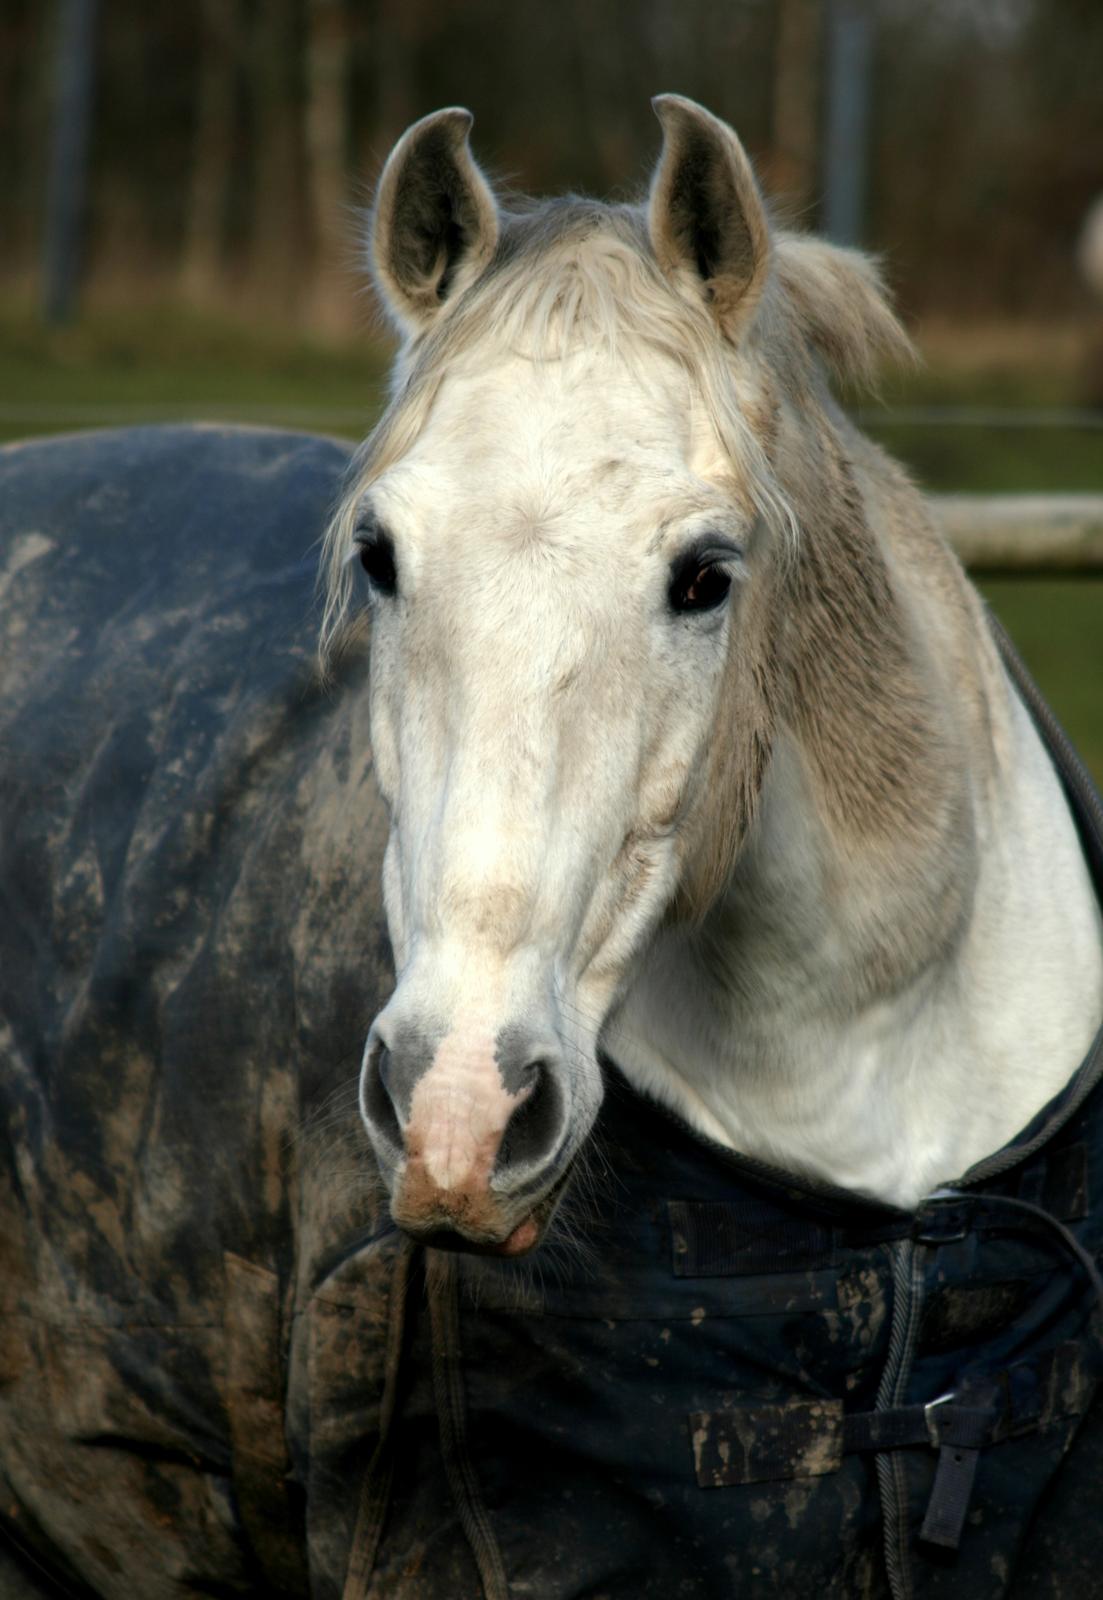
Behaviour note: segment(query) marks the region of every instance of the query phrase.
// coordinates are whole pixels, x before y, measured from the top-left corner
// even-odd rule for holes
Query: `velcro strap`
[[[835,1231],[800,1217],[773,1211],[751,1203],[671,1200],[667,1202],[671,1229],[673,1274],[677,1277],[760,1276],[832,1268],[836,1259]]]

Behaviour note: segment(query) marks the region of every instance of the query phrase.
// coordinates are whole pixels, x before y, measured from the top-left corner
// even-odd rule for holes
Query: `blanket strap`
[[[960,1405],[949,1395],[926,1405],[910,1405],[877,1412],[848,1414],[843,1419],[843,1452],[882,1451],[929,1443],[939,1450],[936,1476],[919,1537],[926,1542],[957,1550],[970,1501],[980,1450],[994,1439],[1003,1419],[1002,1408]]]
[[[396,1253],[390,1287],[386,1341],[384,1383],[380,1406],[378,1443],[365,1478],[342,1596],[342,1600],[362,1600],[367,1595],[383,1525],[389,1505],[394,1469],[393,1424],[404,1341],[406,1312],[415,1247],[412,1241],[404,1239]]]
[[[438,1250],[430,1250],[427,1257],[426,1280],[433,1348],[433,1379],[444,1465],[456,1508],[476,1564],[485,1600],[508,1600],[509,1588],[502,1557],[478,1483],[467,1435],[467,1410],[461,1366],[456,1274],[452,1256]]]

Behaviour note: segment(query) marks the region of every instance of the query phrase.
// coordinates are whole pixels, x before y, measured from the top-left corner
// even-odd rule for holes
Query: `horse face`
[[[384,892],[401,981],[373,1027],[364,1067],[363,1110],[384,1165],[395,1174],[395,1219],[417,1232],[448,1225],[474,1240],[533,1243],[532,1200],[562,1180],[601,1100],[596,1038],[630,962],[671,898],[679,876],[679,839],[713,721],[726,652],[732,583],[741,573],[748,518],[719,481],[696,434],[689,391],[673,367],[645,391],[607,360],[578,352],[554,363],[514,359],[494,370],[449,377],[418,444],[374,484],[362,506],[358,532],[373,606],[373,744],[378,775],[393,814]]]
[[[361,1083],[361,1110],[389,1188],[394,1219],[416,1236],[514,1255],[536,1245],[603,1097],[597,1042],[637,955],[676,893],[701,797],[737,594],[756,517],[683,364],[651,342],[620,353],[614,341],[588,338],[580,315],[552,351],[546,338],[466,341],[443,364],[417,428],[372,476],[346,519],[347,559],[363,567],[372,610],[372,727],[377,776],[392,813],[383,884],[399,982],[368,1036]],[[441,113],[407,134],[385,170],[375,220],[376,273],[393,312],[408,332],[430,331],[445,299],[478,282],[496,248],[498,212],[466,149],[465,113]],[[686,235],[691,269],[679,258],[669,198],[686,189],[659,167],[647,280],[667,294],[656,260],[694,280],[668,293],[707,296],[697,274],[702,248]],[[561,253],[576,278],[617,272],[601,241],[567,239]],[[730,133],[708,119],[703,134],[721,140],[716,160],[731,163]],[[737,235],[740,274],[754,273],[745,229]],[[686,157],[699,188],[704,156],[695,145]]]

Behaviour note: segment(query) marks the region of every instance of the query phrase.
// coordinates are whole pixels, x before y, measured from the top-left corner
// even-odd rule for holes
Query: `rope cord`
[[[1044,1224],[1056,1233],[1063,1246],[1075,1257],[1088,1279],[1095,1295],[1099,1312],[1103,1315],[1103,1278],[1093,1257],[1065,1224],[1042,1207],[1018,1198],[996,1194],[978,1194],[945,1186],[926,1197],[928,1201],[970,1201],[975,1204],[1003,1206],[1027,1215]]]

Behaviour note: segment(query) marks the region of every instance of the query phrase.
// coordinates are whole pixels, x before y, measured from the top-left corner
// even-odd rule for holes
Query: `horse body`
[[[347,462],[348,448],[327,440],[231,429],[155,428],[6,447],[0,454],[3,511],[2,882],[3,903],[0,1258],[0,1592],[22,1596],[19,1562],[8,1572],[8,1541],[28,1554],[28,1592],[67,1595],[294,1592],[302,1517],[282,1488],[292,1320],[309,1347],[312,1295],[330,1257],[377,1219],[372,1186],[352,1181],[335,1132],[324,1177],[296,1159],[296,1135],[354,1071],[363,1031],[393,978],[377,889],[386,824],[365,752],[363,664],[346,663],[348,694],[319,692],[314,665],[314,542]],[[268,1590],[243,1528],[251,1527],[284,1576]],[[379,1394],[379,1346],[365,1350],[365,1403]],[[258,1450],[274,1481],[256,1493]]]

